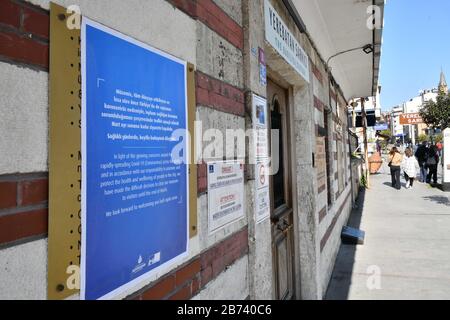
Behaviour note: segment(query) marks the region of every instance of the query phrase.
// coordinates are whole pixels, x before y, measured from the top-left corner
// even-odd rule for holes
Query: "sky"
[[[387,0],[385,11],[385,16],[380,76],[382,110],[387,110],[418,95],[419,90],[436,88],[439,82],[441,66],[446,76],[447,81],[450,85],[450,40],[448,35],[450,28],[450,0]]]

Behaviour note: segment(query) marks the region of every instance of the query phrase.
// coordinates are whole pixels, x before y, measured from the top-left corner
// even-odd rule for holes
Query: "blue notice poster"
[[[187,163],[175,161],[172,152],[183,158],[187,149],[187,141],[182,135],[177,138],[172,134],[187,129],[187,114],[186,63],[173,57],[87,19],[83,19],[82,38],[82,81],[83,89],[82,122],[82,238],[81,261],[81,298],[90,300],[114,298],[124,293],[133,286],[151,277],[161,269],[184,258],[188,250],[188,220],[189,196]]]

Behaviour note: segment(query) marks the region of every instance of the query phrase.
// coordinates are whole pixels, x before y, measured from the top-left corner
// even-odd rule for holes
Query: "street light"
[[[331,56],[327,61],[327,69],[329,69],[329,63],[331,60],[332,59],[343,54],[359,50],[363,50],[364,53],[368,54],[373,53],[374,49],[372,44],[363,45],[365,46],[350,49],[339,52]]]

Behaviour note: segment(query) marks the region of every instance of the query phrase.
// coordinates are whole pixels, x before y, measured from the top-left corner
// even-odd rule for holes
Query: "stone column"
[[[254,163],[252,154],[249,149],[254,147],[251,140],[247,147],[247,175],[249,188],[247,190],[247,210],[249,237],[249,279],[250,299],[273,299],[274,295],[273,290],[272,244],[270,218],[261,223],[257,224],[255,220],[254,204],[255,194],[255,165],[250,165],[248,161]],[[252,94],[254,93],[266,98],[266,86],[261,85],[259,78],[259,65],[258,52],[259,48],[264,48],[265,35],[264,14],[264,1],[260,0],[242,0],[243,10],[244,40],[244,84],[246,92],[246,129],[253,129],[252,110]]]

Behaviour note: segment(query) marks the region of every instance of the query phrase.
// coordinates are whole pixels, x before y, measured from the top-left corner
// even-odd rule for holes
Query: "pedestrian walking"
[[[418,148],[415,154],[415,156],[419,164],[420,170],[420,182],[424,183],[426,182],[428,173],[426,164],[428,156],[428,151],[427,142],[423,142]]]
[[[393,147],[389,155],[389,165],[391,173],[392,185],[392,187],[397,189],[398,190],[402,189],[401,188],[401,184],[400,180],[401,168],[403,157],[400,153],[397,147]]]
[[[404,173],[404,175],[406,182],[406,189],[410,189],[414,187],[413,186],[415,179],[417,175],[417,170],[418,162],[414,156],[413,152],[411,148],[407,148],[405,152],[405,156],[403,158],[401,167]]]
[[[433,145],[428,149],[428,153],[427,160],[426,164],[428,168],[427,183],[431,184],[432,179],[434,184],[437,184],[437,170],[439,162],[439,156],[437,148]]]

